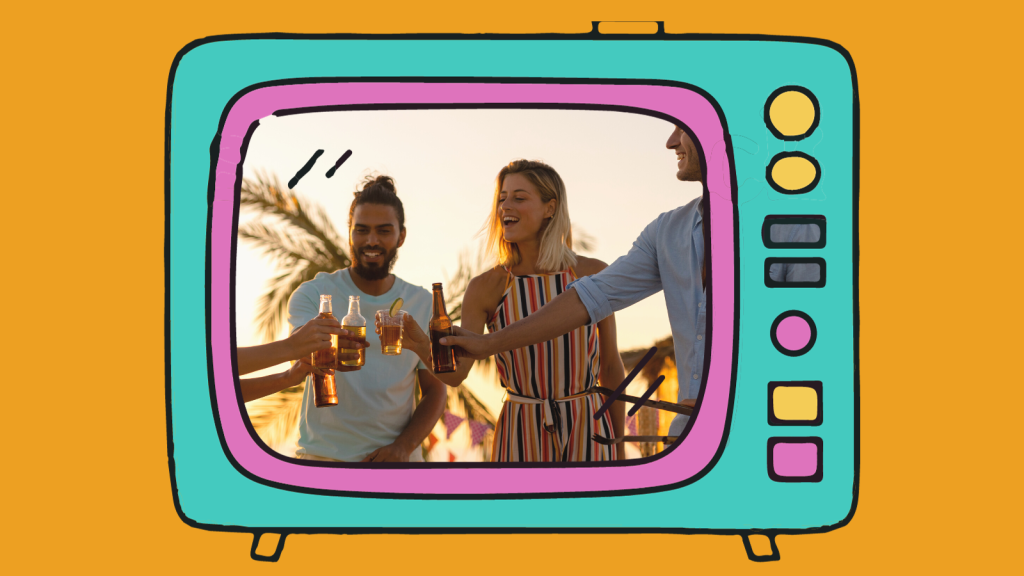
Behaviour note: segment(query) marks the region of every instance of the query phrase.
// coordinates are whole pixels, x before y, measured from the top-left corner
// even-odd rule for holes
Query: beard
[[[361,258],[361,252],[353,249],[350,244],[350,253],[352,256],[352,268],[362,279],[374,281],[381,280],[390,275],[395,263],[397,259],[397,248],[390,251],[386,251],[378,247],[367,247],[362,249],[362,251],[378,251],[385,255],[384,261],[379,264],[374,263],[370,264],[365,264]]]

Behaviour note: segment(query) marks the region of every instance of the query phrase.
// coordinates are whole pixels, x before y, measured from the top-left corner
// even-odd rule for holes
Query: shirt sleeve
[[[288,305],[288,321],[291,327],[289,334],[293,333],[294,331],[319,315],[319,295],[315,289],[308,284],[303,284],[291,295]]]
[[[598,274],[581,278],[569,284],[567,288],[575,288],[590,316],[591,323],[597,323],[617,311],[627,307],[661,290],[662,286],[659,270],[656,240],[661,218],[660,217],[645,228],[626,255],[619,258]]]

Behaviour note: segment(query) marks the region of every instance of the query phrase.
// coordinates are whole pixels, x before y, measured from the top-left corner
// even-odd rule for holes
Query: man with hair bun
[[[423,462],[419,447],[441,417],[447,398],[446,387],[413,355],[384,356],[381,352],[378,337],[373,330],[367,330],[368,346],[365,350],[365,365],[356,371],[335,371],[338,405],[315,408],[311,384],[305,387],[301,417],[298,455],[299,459],[352,462]],[[430,321],[432,294],[422,287],[412,285],[391,273],[399,250],[406,240],[404,209],[392,178],[382,175],[365,179],[350,206],[348,226],[351,266],[329,273],[321,272],[295,290],[288,303],[289,323],[294,331],[318,316],[320,295],[331,295],[335,316],[341,318],[346,314],[350,295],[359,297],[362,316],[372,323],[374,311],[389,308],[398,297],[404,299],[402,309],[424,326]],[[422,400],[414,406],[415,387],[418,383]]]

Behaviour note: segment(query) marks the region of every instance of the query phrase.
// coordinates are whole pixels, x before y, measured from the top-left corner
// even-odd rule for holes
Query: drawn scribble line
[[[326,177],[330,178],[334,175],[337,170],[352,154],[352,150],[347,150],[338,160],[332,168],[326,173]]]
[[[658,388],[665,379],[664,375],[660,375],[640,398],[640,402],[634,404],[634,405],[629,411],[627,415],[632,416],[637,412]]]
[[[288,183],[289,189],[293,189],[301,179],[303,177],[309,172],[317,160],[325,151],[321,149],[316,151],[313,155],[297,173],[293,177]]]
[[[623,394],[626,388],[639,373],[642,368],[651,360],[657,351],[657,347],[652,347],[634,368],[610,397],[609,396],[594,415],[594,421],[599,420],[613,403]]]

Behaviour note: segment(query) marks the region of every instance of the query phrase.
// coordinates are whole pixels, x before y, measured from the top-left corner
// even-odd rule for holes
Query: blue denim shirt
[[[685,205],[660,215],[644,229],[627,254],[619,258],[600,273],[582,278],[568,285],[575,288],[590,316],[591,323],[595,323],[663,289],[673,338],[679,379],[678,399],[697,398],[703,374],[706,314],[706,302],[701,280],[701,270],[704,254],[701,197]],[[670,435],[679,435],[688,421],[689,416],[677,415],[671,424]],[[650,334],[652,342],[661,335]]]

